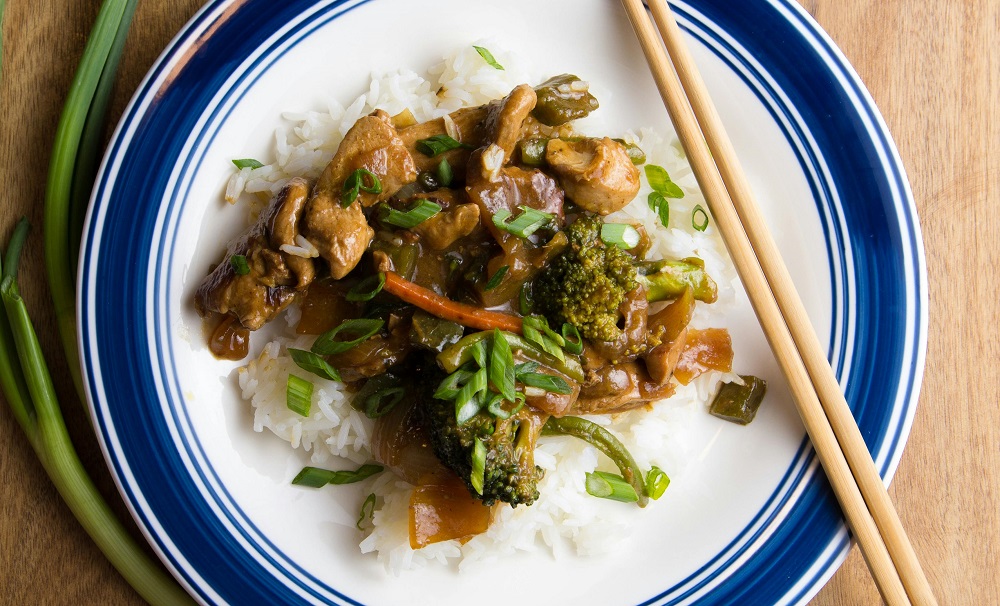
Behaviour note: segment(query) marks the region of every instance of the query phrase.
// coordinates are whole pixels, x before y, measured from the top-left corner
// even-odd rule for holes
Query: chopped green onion
[[[439,213],[441,210],[441,206],[426,199],[418,199],[404,212],[393,208],[387,205],[382,206],[380,213],[380,220],[385,223],[407,229],[412,228],[420,224]]]
[[[484,339],[472,345],[470,352],[473,359],[479,368],[486,368],[488,364],[489,352],[489,348],[487,340]]]
[[[632,249],[638,245],[640,241],[640,237],[639,233],[634,226],[626,224],[610,223],[604,223],[601,228],[600,235],[601,239],[605,244],[617,246],[619,248],[626,250]]]
[[[529,315],[532,311],[534,306],[533,303],[533,296],[532,287],[530,282],[525,282],[522,286],[519,293],[519,309],[522,315]]]
[[[366,464],[353,471],[348,470],[334,471],[308,466],[303,468],[292,481],[293,485],[319,488],[328,484],[341,485],[356,483],[380,472],[384,469],[381,465],[371,464]]]
[[[506,231],[522,238],[526,238],[549,223],[554,219],[554,215],[522,205],[518,207],[522,212],[508,224],[507,219],[512,216],[511,212],[505,209],[498,210],[493,217],[493,223],[499,229]]]
[[[308,417],[310,413],[313,387],[312,383],[293,374],[289,374],[286,385],[286,405],[288,409],[304,417]]]
[[[439,385],[432,397],[436,399],[449,400],[453,400],[458,394],[461,388],[476,372],[463,367],[457,370],[444,379]]]
[[[645,171],[646,177],[652,189],[666,197],[673,198],[684,198],[684,191],[671,180],[666,170],[659,166],[655,165],[645,165]]]
[[[439,163],[436,172],[437,180],[442,187],[450,187],[453,181],[453,169],[446,158]]]
[[[499,329],[494,329],[490,359],[489,374],[489,381],[506,400],[513,402],[515,398],[515,374],[513,356],[509,343]]]
[[[242,169],[246,168],[255,169],[265,165],[259,161],[255,159],[249,158],[243,159],[233,159],[232,162],[238,169]]]
[[[659,499],[668,487],[670,483],[670,479],[665,472],[656,466],[652,466],[646,477],[645,485],[647,495],[654,500]]]
[[[634,487],[625,481],[623,477],[616,474],[599,471],[586,474],[586,491],[593,496],[624,502],[639,502],[639,496]]]
[[[485,478],[485,468],[487,451],[484,443],[477,437],[475,439],[472,457],[472,468],[470,478],[470,482],[478,494],[482,495]]]
[[[350,174],[343,184],[341,202],[341,206],[345,208],[349,207],[357,198],[361,191],[369,193],[378,194],[382,193],[382,186],[381,182],[377,176],[369,170],[362,168],[358,168]],[[365,185],[365,178],[370,179],[371,185]]]
[[[536,372],[540,367],[540,363],[533,361],[523,362],[515,366],[515,376],[516,380],[520,381],[522,376]]]
[[[489,291],[499,286],[510,267],[509,265],[504,265],[495,272],[489,279],[483,290],[485,291]]]
[[[583,347],[583,339],[578,329],[573,325],[569,323],[564,323],[561,329],[561,333],[565,342],[564,349],[571,354],[578,355],[582,353]]]
[[[374,493],[370,493],[366,498],[361,507],[358,522],[357,520],[356,527],[360,530],[364,530],[363,524],[365,520],[373,522],[376,500],[376,496]]]
[[[487,389],[487,373],[486,369],[480,369],[474,373],[470,379],[459,391],[455,398],[456,420],[459,425],[463,424],[477,414],[483,405],[482,399],[479,394]]]
[[[539,388],[549,392],[565,395],[571,394],[573,390],[563,378],[556,376],[540,373],[525,373],[521,375],[520,380],[525,386]]]
[[[561,361],[565,361],[565,355],[562,348],[565,343],[563,337],[549,328],[547,321],[543,316],[537,315],[523,317],[522,326],[522,332],[525,338],[530,342],[538,346],[539,348]]]
[[[644,507],[648,502],[642,472],[633,456],[614,434],[593,422],[580,417],[566,416],[558,418],[552,416],[546,421],[542,431],[543,435],[571,435],[584,440],[596,447],[613,461],[621,472],[622,476],[632,485],[639,497],[638,503],[640,507]]]
[[[700,205],[696,205],[692,213],[692,227],[698,231],[703,232],[706,230],[709,224],[709,217],[706,211]],[[701,219],[699,219],[699,214],[701,215]]]
[[[384,321],[380,319],[352,319],[344,322],[333,329],[319,336],[311,348],[312,352],[322,356],[332,355],[342,353],[351,349],[374,335],[382,328]],[[361,335],[354,339],[347,341],[334,340],[341,331],[349,335]]]
[[[463,148],[471,149],[472,146],[462,143],[445,134],[440,134],[424,139],[418,140],[415,145],[416,149],[425,155],[431,157],[459,148]]]
[[[662,193],[653,191],[655,192],[650,193],[647,199],[648,204],[651,209],[656,212],[662,225],[668,228],[670,209],[669,202],[665,196]]]
[[[496,393],[492,394],[488,402],[487,407],[488,411],[498,419],[505,420],[518,413],[524,407],[526,399],[524,394],[520,392],[515,392],[515,399],[516,403],[514,407],[509,411],[503,408],[503,403],[506,401],[502,394]]]
[[[625,148],[627,154],[634,165],[641,165],[645,163],[647,159],[645,152],[636,144],[627,142],[623,139],[613,139]]]
[[[354,408],[363,412],[370,418],[374,419],[385,415],[397,405],[406,396],[406,391],[397,376],[389,373],[385,373],[368,379],[363,386],[355,395],[352,404]]]
[[[498,70],[504,70],[503,66],[498,63],[495,59],[490,51],[486,48],[474,45],[473,47],[482,58],[492,67]]]
[[[237,275],[249,275],[250,269],[246,257],[243,255],[232,255],[230,258],[230,263]]]
[[[385,273],[379,272],[378,274],[367,277],[349,290],[345,297],[347,301],[356,302],[370,301],[383,289],[385,282]]]
[[[289,348],[288,351],[293,361],[302,369],[321,377],[329,380],[338,382],[342,381],[338,371],[320,356],[312,352],[293,348]]]

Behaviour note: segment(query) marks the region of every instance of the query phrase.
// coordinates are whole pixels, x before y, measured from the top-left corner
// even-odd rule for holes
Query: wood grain
[[[1000,170],[994,163],[1000,154],[1000,4],[994,0],[922,0],[887,2],[879,0],[800,0],[846,54],[873,95],[895,139],[908,172],[921,219],[929,273],[930,325],[926,371],[913,429],[890,493],[941,604],[1000,604],[1000,423],[996,422],[1000,381],[1000,338],[998,332],[1000,277]],[[17,216],[26,215],[39,226],[49,154],[62,103],[98,7],[97,0],[62,0],[57,10],[45,3],[9,0],[3,27],[3,74],[0,78],[0,192],[0,235],[5,239]],[[141,601],[84,534],[49,482],[4,402],[0,413],[0,604],[137,604]],[[112,111],[116,121],[143,75],[173,35],[199,7],[200,0],[148,1],[140,3],[121,64]],[[22,261],[22,288],[65,403],[73,401],[44,282],[41,239],[36,229]],[[812,604],[878,604],[877,591],[856,549]],[[81,405],[64,405],[71,434],[85,464],[106,497],[127,517]]]

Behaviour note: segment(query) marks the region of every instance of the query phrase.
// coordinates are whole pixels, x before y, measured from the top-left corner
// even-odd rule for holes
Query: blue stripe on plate
[[[293,35],[269,41],[277,25],[289,22],[309,9],[312,2],[272,3],[251,0],[215,23],[212,36],[198,37],[226,3],[213,2],[187,26],[141,88],[121,124],[98,183],[97,202],[86,233],[80,311],[84,359],[98,427],[115,474],[138,519],[169,564],[204,601],[288,603],[318,599],[349,600],[290,562],[252,526],[223,488],[205,502],[203,486],[222,486],[211,467],[192,467],[184,460],[204,458],[180,407],[155,405],[166,391],[177,391],[167,363],[154,364],[146,337],[148,282],[145,260],[170,249],[170,226],[160,232],[157,249],[152,248],[158,209],[133,205],[132,199],[159,200],[173,188],[165,171],[148,171],[149,166],[172,166],[182,159],[184,170],[196,169],[198,163],[181,156],[186,134],[237,69],[243,78]],[[840,340],[852,359],[847,393],[869,445],[885,455],[884,474],[895,465],[913,413],[924,344],[924,277],[918,230],[902,169],[875,108],[841,56],[792,1],[756,2],[736,8],[724,0],[705,0],[690,4],[750,52],[791,100],[828,165],[844,207],[829,210],[843,213],[854,262],[856,338]],[[758,603],[784,596],[792,602],[807,599],[847,548],[839,514],[805,446],[766,507],[731,546],[737,553],[723,552],[702,570],[717,569],[704,578],[698,573],[648,603],[675,603],[716,582],[704,603]],[[774,532],[737,571],[720,574],[738,553],[739,546],[753,543],[763,531]],[[777,528],[770,527],[788,501],[788,488],[811,476],[806,489]],[[735,66],[766,103],[774,99],[745,62]],[[331,1],[306,20],[332,19],[350,3]],[[709,32],[696,27],[691,31],[717,50],[729,45]],[[171,65],[197,39],[196,49],[181,68]],[[176,217],[184,195],[169,197],[168,216]],[[185,426],[184,452],[179,452],[172,433]],[[818,199],[829,200],[825,182],[814,183]],[[247,58],[267,43],[269,49],[245,66]],[[165,309],[155,308],[156,327],[164,324]],[[833,242],[841,238],[835,222],[827,228]],[[831,262],[843,263],[841,251],[831,250]],[[809,577],[809,568],[826,552],[826,558]],[[916,281],[909,294],[902,275]],[[769,27],[766,39],[757,34],[764,23]],[[156,350],[167,352],[158,334]]]

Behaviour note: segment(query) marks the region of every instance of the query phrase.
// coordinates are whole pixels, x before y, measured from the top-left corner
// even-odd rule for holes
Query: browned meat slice
[[[670,383],[659,385],[652,381],[643,365],[634,361],[617,364],[608,364],[587,371],[585,384],[581,387],[580,396],[571,408],[570,414],[609,414],[633,409],[670,396],[674,391],[674,385]]]
[[[490,231],[506,252],[510,253],[514,241],[518,237],[496,227],[491,217],[502,209],[516,215],[521,205],[554,215],[556,225],[561,225],[564,218],[563,208],[564,194],[556,180],[539,170],[526,170],[512,165],[500,169],[494,181],[483,170],[469,172],[466,190],[471,200],[480,207],[482,224]],[[471,162],[476,163],[478,157],[482,152],[476,151]]]
[[[389,198],[404,185],[415,181],[417,173],[412,157],[384,111],[378,110],[371,115],[361,118],[348,132],[334,157],[319,179],[305,213],[303,229],[304,234],[329,264],[331,276],[335,279],[340,279],[352,270],[360,260],[375,233],[368,225],[361,208]],[[378,177],[382,185],[381,193],[360,192],[356,201],[346,208],[342,208],[341,201],[344,183],[356,169],[366,169]]]
[[[647,370],[655,383],[662,384],[669,380],[685,347],[687,332],[687,326],[691,319],[695,303],[693,289],[687,288],[682,295],[663,309],[649,318],[650,339],[660,342],[643,355]]]
[[[500,147],[503,151],[503,164],[509,162],[517,142],[520,138],[522,126],[534,107],[537,99],[535,91],[525,83],[514,88],[509,95],[499,102],[489,104],[484,126],[487,141]]]
[[[211,312],[234,315],[246,329],[257,330],[289,305],[297,293],[307,287],[315,276],[313,260],[286,251],[300,249],[298,225],[309,198],[309,187],[305,180],[296,178],[291,180],[271,201],[255,223],[243,235],[228,246],[226,256],[204,280],[196,291],[196,305],[200,314],[205,315]],[[232,259],[241,255],[246,261],[248,272],[244,275],[238,274]]]
[[[546,160],[559,177],[568,197],[582,208],[601,215],[606,215],[619,210],[635,198],[640,188],[639,171],[628,156],[625,147],[609,138],[600,139],[590,138],[572,141],[551,138],[546,147]]]
[[[614,341],[593,341],[592,346],[594,351],[606,360],[612,363],[635,359],[636,356],[646,351],[647,347],[648,305],[646,298],[646,289],[640,285],[627,293],[618,309],[621,319],[623,328]]]
[[[399,130],[399,135],[411,154],[419,171],[433,170],[446,158],[458,177],[463,177],[471,150],[482,146],[487,135],[483,125],[490,105],[483,105],[478,107],[463,108],[449,114],[449,119],[454,126],[451,130],[446,124],[446,118],[439,118],[404,128]],[[434,156],[429,156],[417,150],[417,142],[435,136],[448,134],[449,130],[453,131],[453,138],[466,146]]]
[[[455,206],[445,210],[416,226],[411,230],[421,236],[421,240],[433,250],[439,251],[447,249],[459,239],[472,233],[480,224],[480,208],[475,204],[469,203]]]
[[[413,348],[409,336],[412,323],[408,319],[404,321],[391,319],[388,337],[378,334],[347,351],[328,357],[329,363],[338,369],[344,381],[352,382],[386,373],[389,368],[403,360]]]

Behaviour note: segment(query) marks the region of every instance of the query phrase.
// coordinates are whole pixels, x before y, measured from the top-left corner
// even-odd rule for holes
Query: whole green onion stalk
[[[154,605],[189,604],[193,601],[132,538],[107,505],[83,468],[69,437],[46,363],[24,302],[19,293],[16,274],[19,255],[29,227],[23,218],[14,230],[6,257],[0,264],[0,294],[6,314],[0,314],[0,385],[15,417],[49,477],[77,519],[113,565],[146,601]],[[101,139],[114,76],[137,0],[105,0],[86,46],[59,123],[48,177],[45,210],[45,237],[46,265],[60,332],[75,386],[82,399],[83,393],[78,352],[76,348],[75,271],[83,218],[99,157]],[[0,0],[0,23],[2,27],[5,0]],[[0,26],[0,57],[2,53],[2,30]]]

